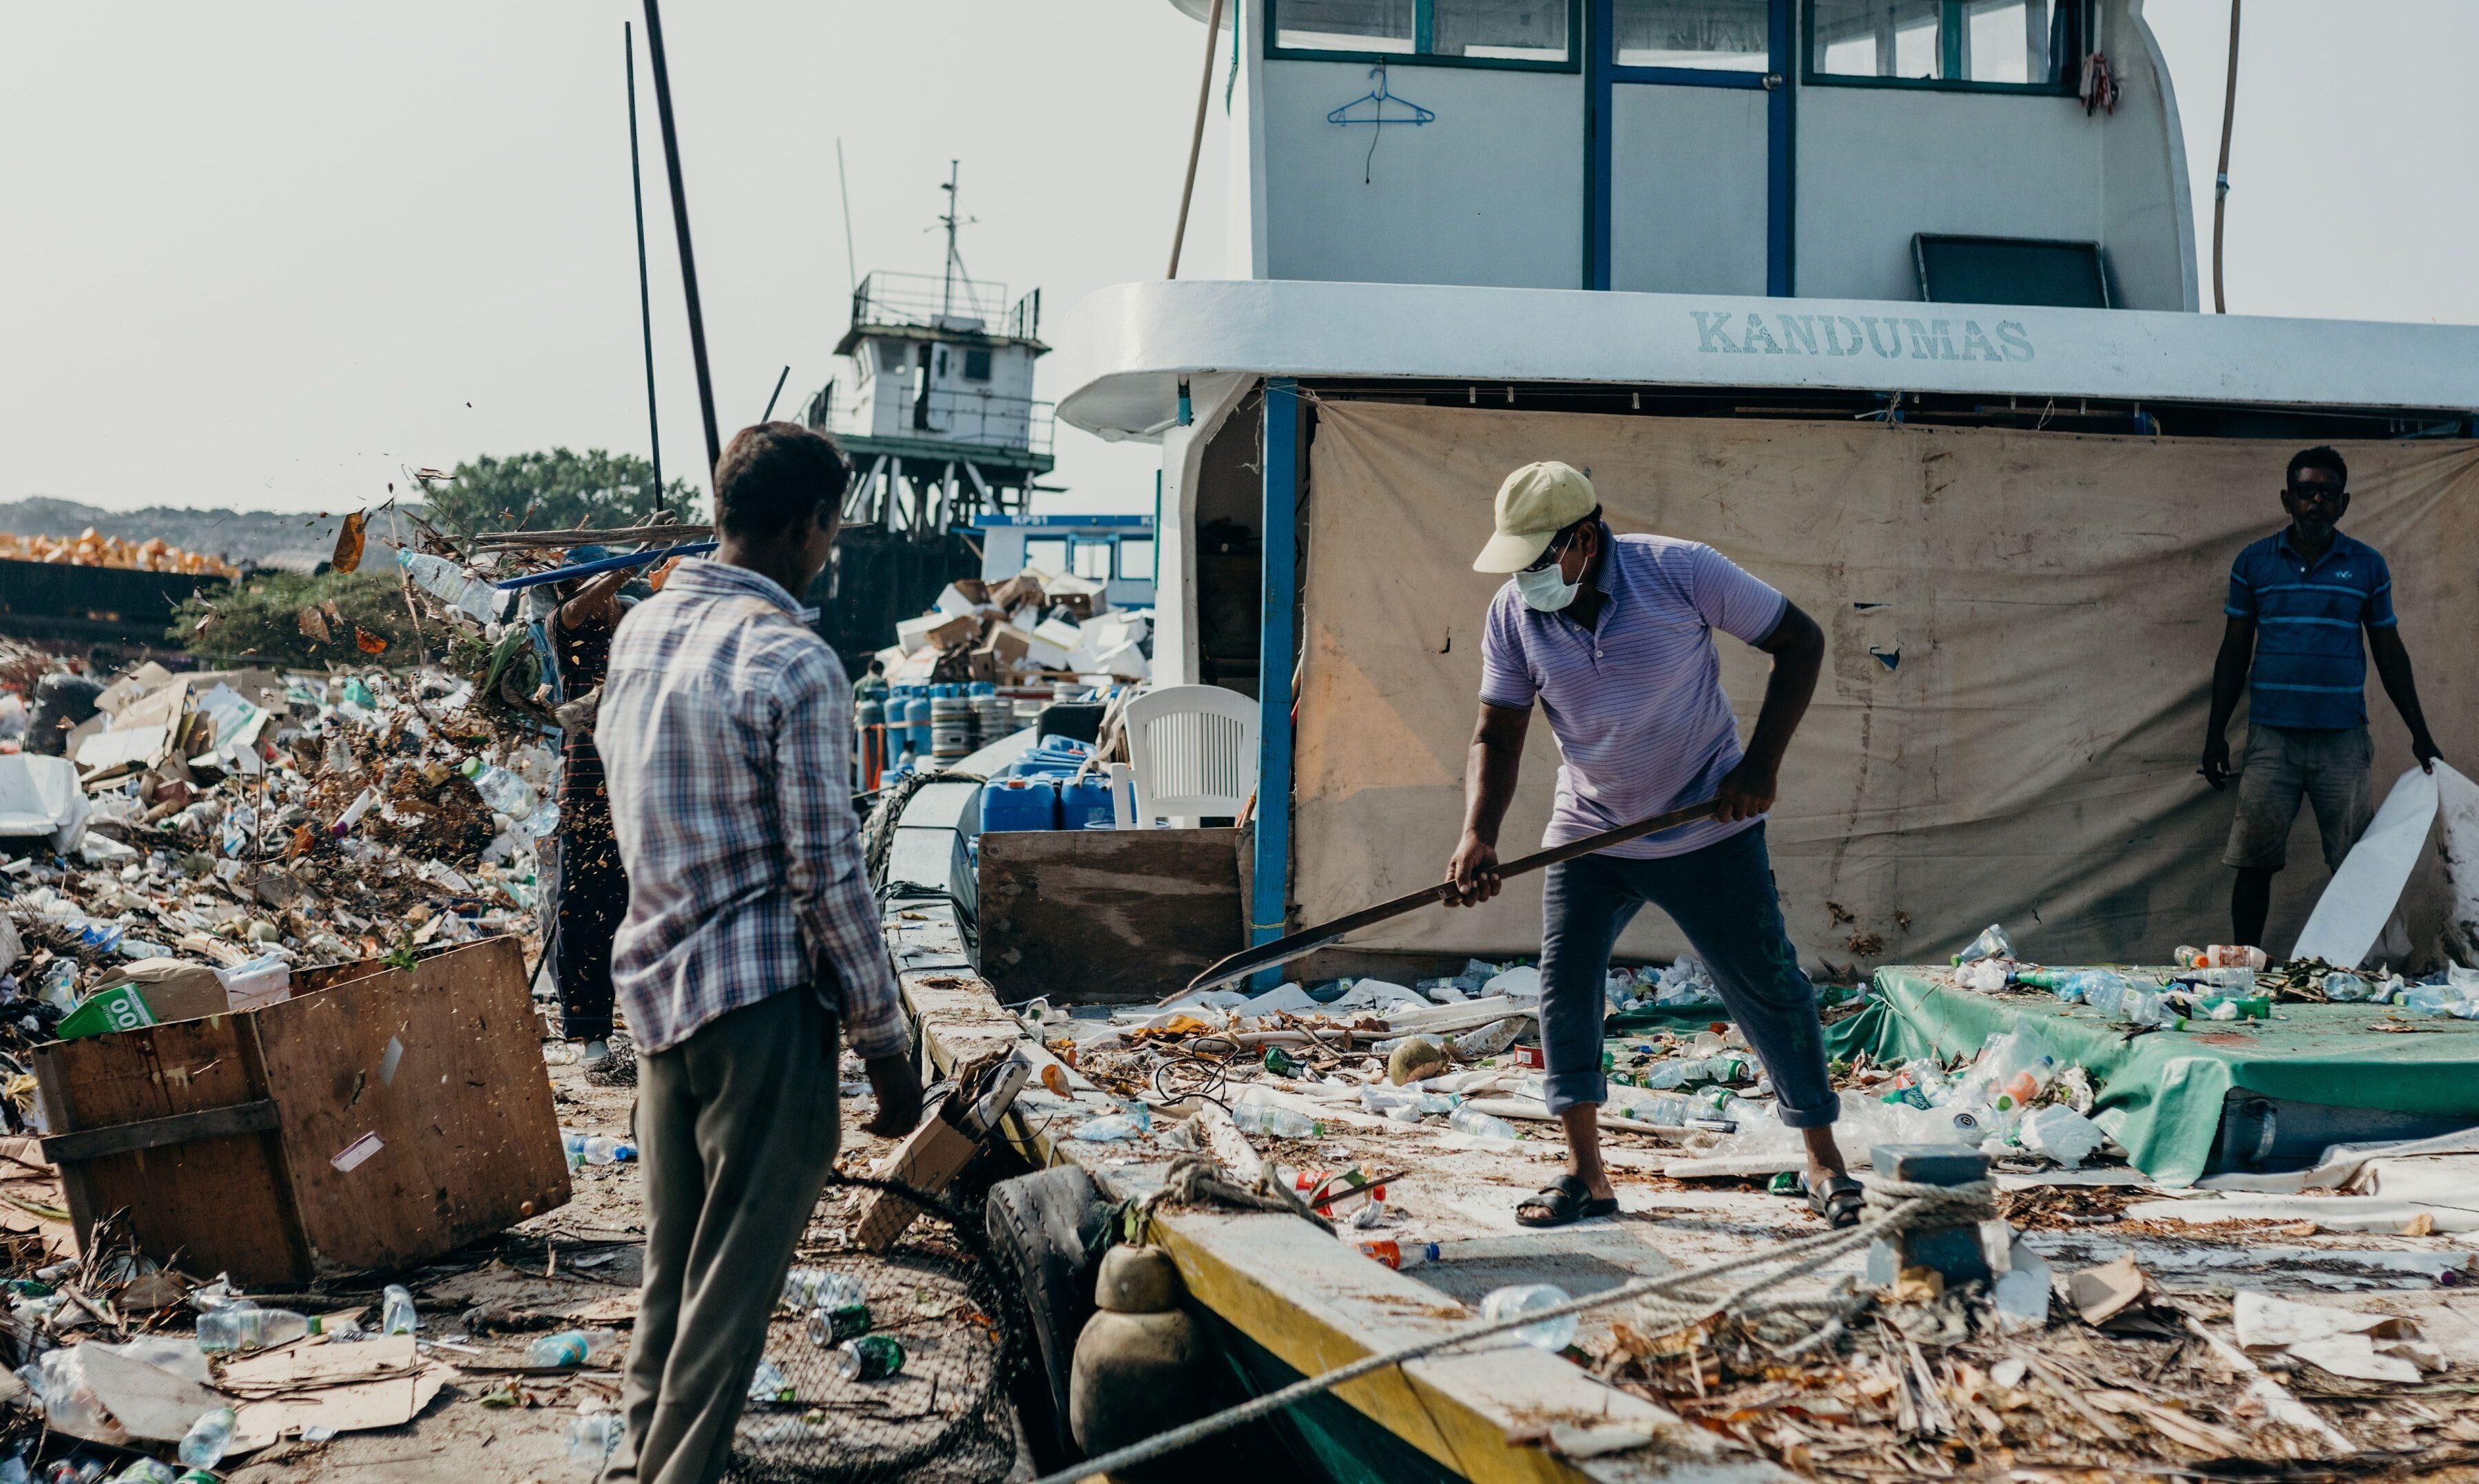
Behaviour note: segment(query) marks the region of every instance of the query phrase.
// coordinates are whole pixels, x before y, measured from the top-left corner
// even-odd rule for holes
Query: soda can
[[[822,1348],[832,1348],[870,1332],[873,1321],[865,1302],[856,1301],[831,1307],[822,1306],[811,1310],[807,1330],[809,1341]]]
[[[866,1382],[890,1378],[901,1371],[906,1361],[906,1353],[901,1344],[889,1336],[869,1333],[845,1342],[838,1346],[837,1369],[844,1379]]]

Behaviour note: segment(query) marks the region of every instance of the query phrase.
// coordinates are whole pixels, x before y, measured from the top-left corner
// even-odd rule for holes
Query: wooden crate
[[[405,971],[374,959],[306,975],[292,997],[268,1008],[43,1045],[34,1066],[49,1128],[43,1152],[58,1166],[81,1245],[96,1218],[126,1208],[142,1250],[202,1276],[226,1270],[243,1285],[300,1284],[330,1272],[409,1267],[567,1202],[572,1191],[549,1083],[536,1037],[522,950],[514,938],[498,937],[435,952]]]
[[[1008,1003],[1045,994],[1060,1003],[1123,1003],[1154,1000],[1176,990],[1202,969],[1244,946],[1239,847],[1242,831],[1219,829],[998,832],[979,835],[978,921],[981,970]]]

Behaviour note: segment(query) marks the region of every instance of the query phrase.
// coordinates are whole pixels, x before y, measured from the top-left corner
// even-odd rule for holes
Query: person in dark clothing
[[[614,835],[602,764],[593,741],[592,702],[605,679],[613,634],[623,612],[620,590],[637,574],[622,568],[583,580],[555,611],[548,627],[564,698],[563,713],[578,723],[563,727],[554,967],[566,1037],[586,1042],[582,1062],[589,1070],[608,1061],[614,1004],[611,964],[614,937],[628,907],[628,883]]]

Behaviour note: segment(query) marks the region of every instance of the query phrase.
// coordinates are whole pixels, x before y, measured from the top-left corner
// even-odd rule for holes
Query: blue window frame
[[[2089,0],[1804,0],[1802,82],[1810,85],[2068,95],[2078,92]]]
[[[1265,0],[1264,45],[1268,58],[1564,72],[1580,70],[1583,0]]]

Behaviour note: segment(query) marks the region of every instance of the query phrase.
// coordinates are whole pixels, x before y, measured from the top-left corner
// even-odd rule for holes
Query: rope
[[[1233,1408],[1042,1477],[1035,1484],[1068,1484],[1144,1464],[1238,1426],[1251,1422],[1375,1371],[1552,1319],[1631,1300],[1652,1300],[1647,1306],[1665,1318],[1674,1314],[1693,1314],[1692,1324],[1731,1310],[1763,1290],[1802,1277],[1872,1241],[1914,1226],[1970,1225],[1996,1215],[1993,1181],[1944,1187],[1880,1178],[1870,1190],[1869,1204],[1881,1214],[1852,1227],[1815,1234],[1685,1271],[1639,1279],[1605,1292],[1497,1320],[1490,1320],[1367,1357],[1278,1390]],[[1701,1285],[1779,1262],[1790,1266],[1741,1284],[1719,1299],[1704,1297]]]

